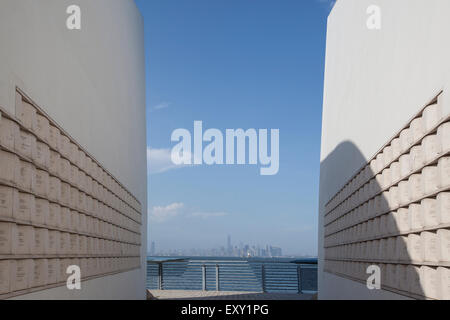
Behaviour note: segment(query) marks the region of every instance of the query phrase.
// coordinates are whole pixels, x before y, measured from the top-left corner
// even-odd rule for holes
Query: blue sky
[[[226,0],[135,0],[145,20],[148,127],[149,185],[149,241],[155,241],[157,249],[211,248],[226,244],[226,235],[231,234],[233,244],[242,243],[281,246],[286,254],[317,254],[317,219],[322,97],[326,30],[326,20],[331,7],[331,1],[321,0]],[[184,128],[193,131],[194,120],[202,120],[204,128],[229,129],[280,129],[280,170],[275,176],[260,176],[258,166],[206,166],[174,167],[170,160],[170,150],[175,144],[170,140],[173,129]]]

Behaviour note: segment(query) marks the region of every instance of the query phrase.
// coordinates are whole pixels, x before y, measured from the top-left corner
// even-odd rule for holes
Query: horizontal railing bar
[[[159,289],[159,284],[162,283],[162,289],[169,290],[190,290],[197,291],[202,290],[214,291],[218,289],[221,291],[241,291],[298,293],[300,291],[299,282],[302,286],[301,290],[316,289],[317,283],[317,265],[286,262],[241,261],[205,260],[192,260],[190,261],[176,261],[148,264],[146,269],[147,271],[146,288]],[[160,277],[160,271],[162,271],[162,277]],[[318,290],[311,290],[312,293]],[[301,279],[298,278],[300,273]]]

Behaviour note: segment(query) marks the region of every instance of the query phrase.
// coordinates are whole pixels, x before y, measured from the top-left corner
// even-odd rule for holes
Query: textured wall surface
[[[77,0],[73,1],[59,0],[5,0],[0,2],[0,106],[10,114],[14,114],[15,102],[15,87],[19,88],[53,119],[108,171],[122,183],[142,204],[142,225],[146,226],[147,220],[146,155],[144,42],[142,17],[132,0]],[[145,299],[145,289],[146,227],[142,227],[141,269],[84,282],[80,291],[70,291],[63,287],[43,291],[20,297],[41,299],[54,298],[74,298]],[[74,3],[81,8],[81,30],[67,30],[66,25],[66,8]]]
[[[396,1],[382,0],[338,0],[328,19],[328,25],[322,135],[319,213],[319,297],[323,299],[368,299],[401,298],[405,297],[383,290],[370,290],[363,284],[334,275],[324,271],[324,219],[325,205],[348,181],[369,160],[434,97],[442,90],[447,93],[449,87],[450,43],[448,32],[450,25],[447,14],[450,10],[450,2],[443,0],[400,0]],[[378,5],[381,10],[381,30],[369,30],[365,24],[369,16],[366,11],[370,5]]]

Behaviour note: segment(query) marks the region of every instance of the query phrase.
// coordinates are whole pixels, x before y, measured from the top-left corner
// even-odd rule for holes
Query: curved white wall
[[[132,193],[138,198],[142,205],[142,269],[84,282],[81,291],[70,291],[63,287],[43,291],[20,297],[44,299],[48,298],[117,299],[145,299],[145,269],[147,217],[145,89],[145,72],[143,20],[133,0],[1,0],[0,5],[0,106],[14,114],[14,89],[16,85],[22,90],[91,154]],[[82,14],[82,30],[67,30],[66,25],[66,8],[73,4],[80,5]]]
[[[445,87],[450,88],[449,76],[450,64],[450,42],[449,38],[450,22],[447,15],[450,11],[450,0],[338,0],[328,20],[327,46],[322,131],[321,162],[319,213],[319,299],[371,299],[402,298],[404,297],[385,291],[370,291],[364,285],[323,272],[323,213],[325,204],[367,160],[371,158],[403,125]],[[365,24],[369,16],[366,11],[370,5],[378,5],[381,10],[381,30],[369,30]]]

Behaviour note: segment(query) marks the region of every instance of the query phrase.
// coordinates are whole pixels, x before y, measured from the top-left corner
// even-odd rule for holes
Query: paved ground
[[[149,296],[150,299],[164,300],[311,300],[314,296],[310,294],[289,294],[271,293],[249,292],[231,292],[219,291],[221,292],[213,291],[197,291],[175,290],[149,290],[150,295]]]

